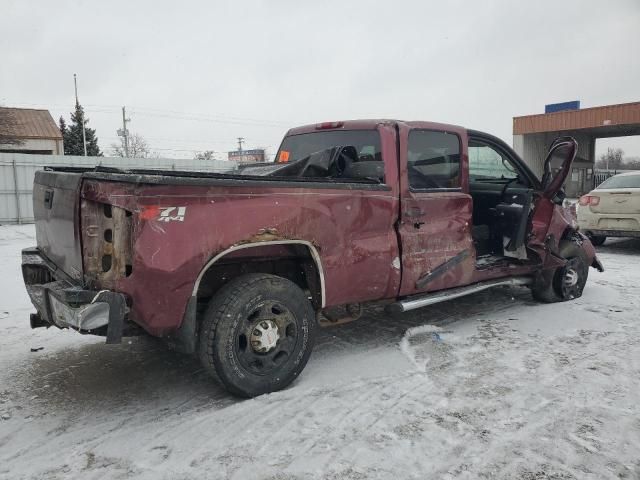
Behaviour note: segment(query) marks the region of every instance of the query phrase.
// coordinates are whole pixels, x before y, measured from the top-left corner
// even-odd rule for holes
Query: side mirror
[[[550,198],[554,197],[561,189],[571,169],[572,164],[577,152],[578,146],[576,140],[571,137],[560,137],[552,143],[544,164],[544,173],[542,179],[542,186],[545,197]]]

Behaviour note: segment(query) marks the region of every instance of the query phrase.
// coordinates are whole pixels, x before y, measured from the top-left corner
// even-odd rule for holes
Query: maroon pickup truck
[[[106,336],[107,344],[121,341],[122,336],[144,332],[165,339],[180,350],[199,355],[205,367],[235,395],[252,396],[284,388],[300,374],[310,355],[318,322],[356,319],[367,302],[384,302],[390,313],[402,312],[502,285],[529,285],[535,298],[545,302],[563,301],[581,296],[590,266],[603,270],[592,245],[562,206],[562,187],[578,148],[573,138],[559,138],[551,145],[542,179],[538,179],[509,146],[492,135],[451,125],[387,120],[358,120],[306,126],[289,130],[278,151],[276,163],[247,167],[229,174],[135,170],[50,168],[36,173],[34,189],[37,246],[23,251],[23,278],[37,313],[31,315],[31,327],[53,326]]]

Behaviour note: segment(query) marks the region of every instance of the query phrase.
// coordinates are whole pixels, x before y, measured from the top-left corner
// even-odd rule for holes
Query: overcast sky
[[[236,136],[246,137],[245,148],[266,147],[273,153],[287,128],[300,124],[351,118],[395,118],[453,123],[493,133],[512,143],[512,116],[541,113],[547,103],[580,99],[583,107],[640,101],[640,0],[579,0],[516,2],[511,0],[479,2],[471,1],[266,1],[46,1],[2,0],[0,19],[0,105],[49,108],[55,119],[73,110],[73,72],[78,74],[80,99],[105,151],[117,140],[116,131],[121,125],[121,106],[126,104],[131,120],[129,129],[145,137],[161,156],[192,157],[194,152],[209,149],[223,152],[236,147]],[[598,150],[618,144],[630,155],[640,155],[640,138],[601,142]]]

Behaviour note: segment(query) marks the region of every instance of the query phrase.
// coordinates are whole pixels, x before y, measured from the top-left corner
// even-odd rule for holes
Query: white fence
[[[130,168],[199,171],[212,172],[225,172],[236,168],[235,162],[214,160],[151,158],[91,157],[77,156],[47,155],[38,155],[7,153],[0,153],[0,223],[30,223],[34,222],[32,206],[32,189],[35,172],[46,166],[67,166],[80,167],[101,165],[126,169]]]

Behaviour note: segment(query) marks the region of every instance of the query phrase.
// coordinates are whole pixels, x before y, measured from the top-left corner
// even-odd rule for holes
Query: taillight
[[[580,196],[579,203],[581,206],[586,206],[590,205],[592,206],[596,206],[598,205],[600,201],[600,197],[591,195],[585,195],[581,197]]]

